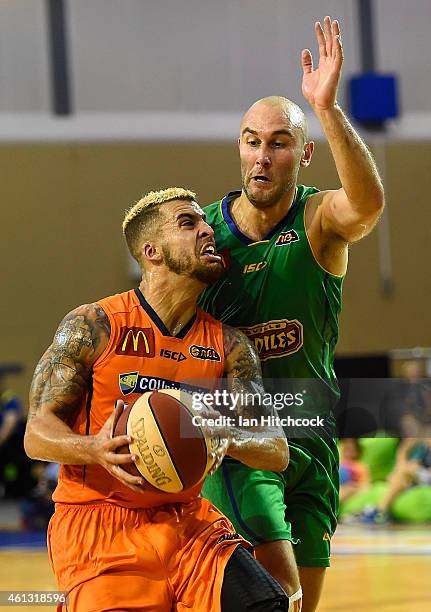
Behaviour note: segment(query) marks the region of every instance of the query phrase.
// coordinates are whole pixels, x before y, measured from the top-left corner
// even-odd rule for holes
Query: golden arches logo
[[[127,346],[128,341],[130,336],[132,339],[133,349],[136,353],[138,350],[139,342],[139,338],[142,337],[145,345],[145,352],[148,353],[149,351],[149,344],[145,333],[141,330],[137,331],[136,337],[132,330],[129,330],[126,335],[122,347],[122,352],[124,352]]]
[[[155,349],[154,332],[152,328],[146,328],[130,327],[132,328],[123,327],[121,330],[120,339],[115,352],[119,355],[124,355],[150,357],[154,357],[155,353]]]

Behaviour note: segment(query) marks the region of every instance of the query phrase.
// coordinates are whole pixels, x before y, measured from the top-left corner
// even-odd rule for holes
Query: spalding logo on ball
[[[145,481],[144,489],[169,493],[177,493],[190,488],[202,481],[214,463],[209,454],[218,448],[221,439],[217,436],[206,436],[201,428],[192,422],[192,418],[200,413],[193,408],[191,395],[183,391],[171,389],[146,392],[124,410],[115,427],[113,436],[126,434],[132,437],[132,443],[116,452],[136,454],[137,460],[133,463],[121,466],[132,474],[143,477]]]

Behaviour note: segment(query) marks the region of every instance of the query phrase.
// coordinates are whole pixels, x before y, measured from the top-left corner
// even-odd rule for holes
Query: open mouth
[[[212,244],[206,244],[202,249],[200,255],[211,261],[216,262],[222,262],[222,258],[221,256],[217,254],[215,246]]]
[[[270,179],[267,177],[263,175],[257,175],[253,177],[253,179],[255,182],[262,183],[270,182]]]

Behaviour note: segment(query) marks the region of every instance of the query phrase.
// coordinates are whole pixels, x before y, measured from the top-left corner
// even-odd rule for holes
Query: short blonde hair
[[[162,190],[149,192],[137,202],[126,212],[122,226],[123,232],[130,252],[135,259],[140,263],[140,247],[143,237],[151,236],[152,231],[155,229],[156,221],[159,220],[159,210],[161,205],[174,200],[184,200],[195,201],[196,197],[195,193],[189,190],[178,187],[172,187]]]

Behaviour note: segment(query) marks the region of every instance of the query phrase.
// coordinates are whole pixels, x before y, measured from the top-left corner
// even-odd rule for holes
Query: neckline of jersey
[[[139,288],[135,288],[134,291],[142,307],[146,312],[153,322],[157,327],[163,336],[178,339],[184,339],[187,334],[193,326],[196,320],[197,316],[197,312],[195,312],[191,318],[186,324],[178,333],[177,335],[173,335],[169,330],[153,308],[147,301]]]
[[[293,214],[295,210],[295,215],[298,207],[297,197],[298,189],[296,188],[293,202],[285,216],[264,236],[261,240],[257,241],[244,234],[238,227],[231,215],[230,210],[230,206],[234,199],[236,199],[241,194],[241,190],[230,191],[222,200],[221,205],[221,209],[223,218],[232,233],[242,242],[249,245],[271,240],[284,226]]]

